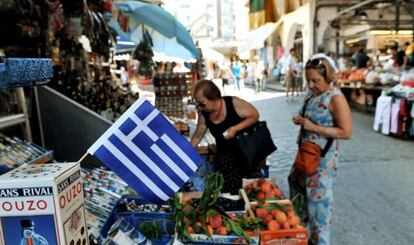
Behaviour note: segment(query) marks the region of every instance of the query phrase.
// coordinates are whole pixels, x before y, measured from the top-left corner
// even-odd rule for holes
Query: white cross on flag
[[[196,151],[188,141],[167,120],[162,114],[147,101],[140,97],[89,149],[88,153],[96,156],[120,177],[140,194],[153,203],[160,203],[170,198],[192,176],[197,169],[201,161],[200,157]]]

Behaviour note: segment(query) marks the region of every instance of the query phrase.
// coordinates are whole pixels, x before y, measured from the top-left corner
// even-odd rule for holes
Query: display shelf
[[[26,117],[25,114],[13,114],[15,115],[0,116],[0,129],[4,129],[9,127],[23,123],[26,121]]]
[[[45,154],[38,157],[26,163],[29,164],[41,164],[50,162],[53,158],[53,151],[49,150],[51,151],[46,151]]]

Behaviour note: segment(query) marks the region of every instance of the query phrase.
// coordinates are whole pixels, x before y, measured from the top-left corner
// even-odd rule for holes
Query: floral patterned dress
[[[325,156],[321,161],[318,172],[312,176],[306,177],[306,188],[309,220],[310,232],[310,240],[315,244],[329,244],[330,238],[330,226],[332,218],[332,211],[334,199],[334,188],[336,180],[336,167],[338,163],[338,157],[339,149],[337,140],[334,140],[329,150]],[[341,94],[339,88],[331,88],[333,89],[319,95],[313,95],[308,102],[305,114],[306,118],[319,125],[331,127],[334,126],[334,120],[329,108],[330,103],[333,96]],[[323,150],[327,142],[327,138],[315,133],[305,131],[302,136],[302,140],[309,140],[319,145]]]

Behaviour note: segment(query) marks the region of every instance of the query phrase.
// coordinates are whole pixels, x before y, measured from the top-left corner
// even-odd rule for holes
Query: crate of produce
[[[119,218],[123,218],[130,224],[137,229],[151,240],[152,244],[166,244],[172,237],[174,233],[175,223],[172,219],[170,212],[171,211],[169,205],[158,205],[149,203],[146,199],[138,196],[123,196],[115,206],[111,214],[102,228],[101,233],[102,237],[106,237],[109,229]]]
[[[246,202],[246,209],[250,215],[259,218],[260,222],[257,226],[260,230],[260,240],[262,244],[278,244],[285,241],[288,244],[293,244],[306,245],[308,240],[307,229],[301,224],[298,216],[295,212],[292,204],[290,200],[278,200],[254,202],[250,202],[247,198],[247,195],[242,188],[241,193]]]
[[[285,199],[285,196],[277,184],[275,178],[272,177],[270,178],[242,179],[242,185],[244,190],[247,195],[249,201],[257,201],[272,200],[276,200]]]
[[[223,176],[217,173],[213,173],[208,176],[206,180],[206,189],[202,192],[181,193],[180,197],[174,200],[175,207],[173,216],[176,221],[176,226],[177,238],[186,244],[258,244],[258,236],[254,237],[249,236],[241,227],[238,220],[226,213],[220,205],[219,200],[221,196],[221,188],[224,181]],[[244,208],[242,205],[240,208]]]

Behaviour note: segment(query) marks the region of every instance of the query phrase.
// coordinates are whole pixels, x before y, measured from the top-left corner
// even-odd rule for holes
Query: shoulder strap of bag
[[[329,150],[333,142],[333,138],[327,138],[327,142],[321,153],[321,157],[324,157]],[[305,116],[306,108],[308,103],[312,97],[312,95],[305,100],[302,110],[301,115],[303,117]],[[302,141],[302,136],[304,132],[304,130],[303,125],[300,130],[300,135],[298,144],[300,145]]]

